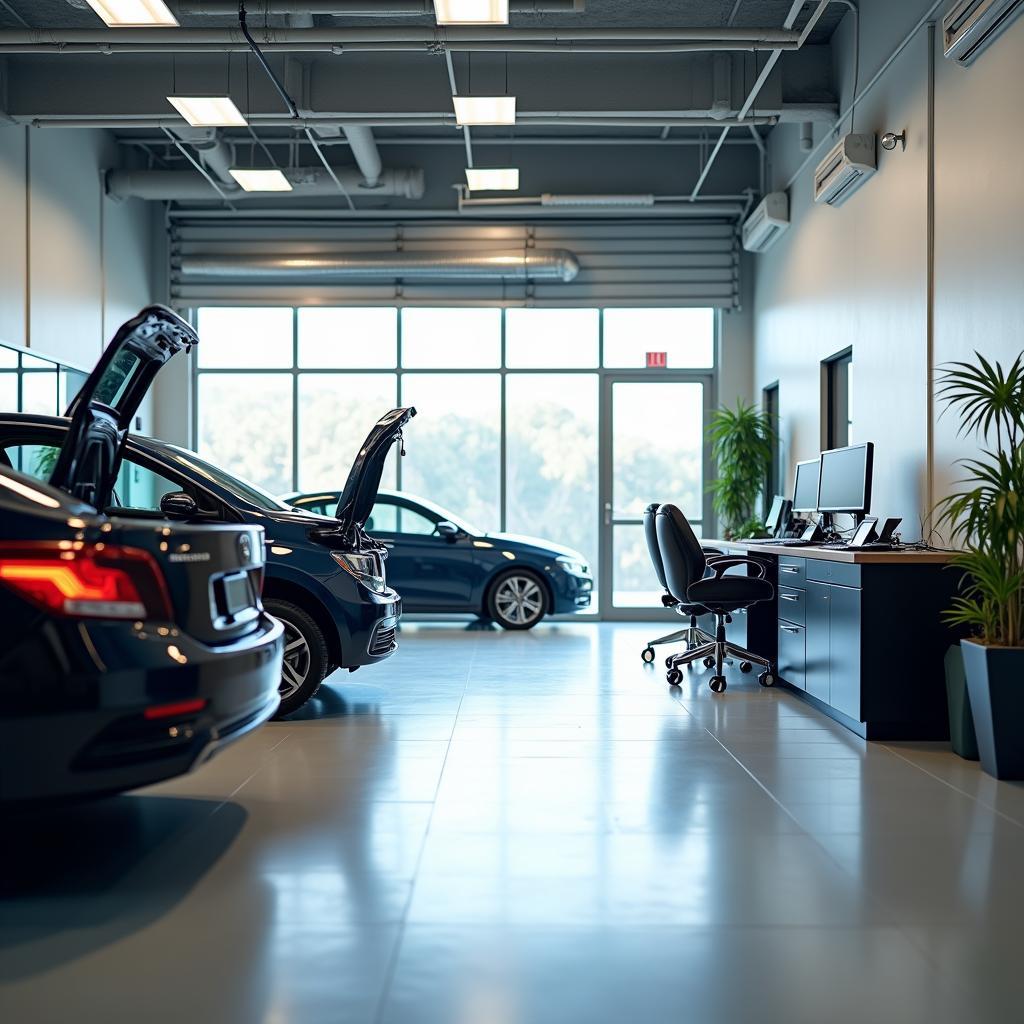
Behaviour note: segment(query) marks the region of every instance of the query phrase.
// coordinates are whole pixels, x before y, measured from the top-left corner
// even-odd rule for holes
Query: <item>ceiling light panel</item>
[[[218,96],[197,97],[193,96],[167,96],[168,100],[192,127],[223,127],[246,126],[247,122],[230,97]]]
[[[239,169],[233,168],[228,171],[244,191],[251,192],[279,192],[292,191],[292,185],[279,169]]]
[[[509,20],[509,7],[508,0],[434,0],[434,6],[437,23],[441,25],[507,25]]]
[[[162,0],[87,0],[89,5],[108,27],[115,28],[150,27],[177,27],[179,23]]]
[[[466,175],[469,191],[515,191],[519,189],[519,168],[466,168]]]
[[[489,125],[513,125],[516,120],[516,98],[512,96],[454,96],[453,101],[458,126]]]

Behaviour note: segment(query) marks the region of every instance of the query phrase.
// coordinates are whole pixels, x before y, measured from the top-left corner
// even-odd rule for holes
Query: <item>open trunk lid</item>
[[[177,351],[188,350],[198,342],[198,336],[187,323],[166,307],[156,305],[147,307],[120,327],[66,412],[72,422],[49,483],[100,510],[109,506],[130,425],[157,372]]]
[[[393,408],[375,424],[358,452],[347,479],[337,507],[336,516],[344,533],[348,533],[353,527],[360,529],[364,527],[377,497],[385,461],[393,444],[399,441],[400,453],[404,456],[404,448],[401,444],[403,428],[416,414],[415,407]]]

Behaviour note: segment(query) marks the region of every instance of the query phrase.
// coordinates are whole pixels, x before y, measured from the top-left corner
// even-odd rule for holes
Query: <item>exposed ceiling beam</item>
[[[433,0],[306,0],[300,3],[293,0],[260,0],[259,13],[273,15],[292,14],[300,10],[304,14],[346,17],[392,17],[433,16]],[[512,0],[509,6],[510,13],[582,13],[585,9],[585,0]],[[178,0],[177,9],[179,14],[198,16],[237,16],[238,4],[229,0]]]

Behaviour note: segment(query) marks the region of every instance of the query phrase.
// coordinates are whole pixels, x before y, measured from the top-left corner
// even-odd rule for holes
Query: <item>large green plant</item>
[[[938,396],[960,415],[960,435],[977,435],[984,445],[979,458],[960,460],[967,476],[958,482],[958,490],[938,503],[937,527],[948,527],[951,539],[964,547],[953,562],[965,572],[960,592],[947,616],[949,622],[969,628],[985,645],[1024,646],[1024,356],[1019,356],[1007,371],[976,353],[977,364],[954,362],[941,373]]]
[[[713,503],[726,537],[746,537],[764,535],[763,525],[755,516],[755,509],[770,468],[776,432],[771,415],[739,400],[734,410],[724,406],[711,415],[707,431],[717,469],[717,478],[709,486],[713,496]]]

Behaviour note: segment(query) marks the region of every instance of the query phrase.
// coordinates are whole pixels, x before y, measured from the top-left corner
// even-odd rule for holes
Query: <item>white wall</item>
[[[922,28],[856,111],[856,130],[907,132],[907,150],[879,151],[879,172],[838,209],[811,203],[813,168],[827,150],[823,147],[790,188],[792,227],[769,252],[757,258],[755,274],[755,390],[779,380],[783,435],[788,463],[817,454],[822,442],[821,360],[851,345],[854,353],[854,439],[876,442],[873,511],[904,517],[904,537],[917,537],[922,518],[949,481],[946,465],[955,451],[945,419],[937,429],[934,461],[930,459],[932,366],[951,359],[970,358],[973,346],[998,358],[1012,357],[1022,347],[1020,282],[1024,268],[1024,205],[1018,161],[1024,157],[1024,145],[1013,127],[1024,80],[1024,22],[1019,22],[968,71],[947,63],[935,42],[934,139],[930,138],[929,32]],[[860,85],[865,85],[931,4],[922,0],[895,5],[878,0],[862,0]],[[803,158],[794,126],[772,134],[772,188],[784,188]],[[852,97],[853,18],[847,15],[834,40],[836,72],[843,83],[843,107]],[[934,167],[935,312],[929,300],[929,198]],[[928,353],[933,330],[934,356]]]
[[[115,328],[152,298],[151,214],[141,201],[117,202],[104,197],[100,172],[117,159],[116,147],[106,132],[80,129],[35,129],[5,125],[0,128],[0,322],[0,340],[31,348],[40,355],[85,368],[91,367]]]

